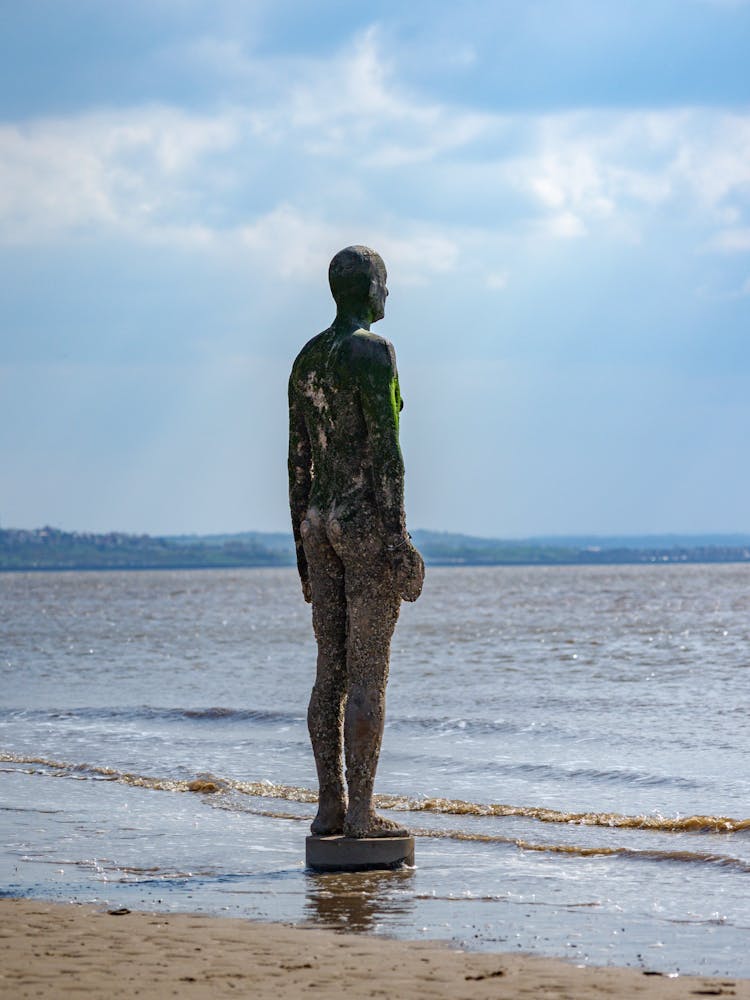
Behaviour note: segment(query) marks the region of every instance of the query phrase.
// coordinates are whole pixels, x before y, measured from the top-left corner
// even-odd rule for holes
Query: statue
[[[373,786],[382,741],[390,647],[402,600],[413,601],[420,597],[425,567],[406,530],[403,497],[404,468],[398,438],[401,401],[394,349],[388,341],[370,332],[370,325],[383,317],[387,291],[385,265],[377,253],[360,245],[341,250],[330,263],[329,284],[338,310],[333,324],[306,344],[294,362],[289,383],[289,495],[298,569],[305,601],[312,603],[313,626],[318,648],[317,673],[308,709],[308,724],[319,782],[319,808],[310,830],[319,837],[341,834],[348,838],[405,837],[408,831],[374,811]],[[342,764],[346,760],[346,787]]]

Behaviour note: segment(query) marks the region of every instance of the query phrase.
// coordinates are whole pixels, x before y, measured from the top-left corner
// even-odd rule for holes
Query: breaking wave
[[[374,797],[378,808],[404,812],[483,817],[520,817],[550,824],[562,824],[671,833],[735,833],[750,830],[750,818],[738,818],[700,814],[672,817],[650,814],[628,815],[612,812],[569,812],[538,806],[521,806],[498,803],[482,803],[437,797],[415,797],[400,795],[379,794]],[[161,791],[209,794],[232,792],[250,796],[284,800],[300,803],[317,803],[317,792],[307,788],[264,781],[247,781],[204,774],[186,778],[171,778],[142,775],[107,767],[53,760],[48,758],[0,752],[0,762],[26,766],[28,772],[82,779],[108,780],[135,787]],[[482,839],[484,835],[466,834],[462,839]]]

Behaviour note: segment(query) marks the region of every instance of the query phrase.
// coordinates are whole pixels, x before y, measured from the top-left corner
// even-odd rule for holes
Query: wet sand
[[[750,999],[750,980],[702,977],[673,978],[625,968],[581,968],[556,960],[512,954],[465,953],[425,942],[409,943],[315,929],[199,915],[112,911],[90,906],[23,900],[0,900],[0,998],[118,997],[161,998],[175,996],[204,1000],[232,996],[272,997],[276,1000],[309,996],[444,998],[451,1000],[532,997],[558,998],[647,997],[736,996]]]

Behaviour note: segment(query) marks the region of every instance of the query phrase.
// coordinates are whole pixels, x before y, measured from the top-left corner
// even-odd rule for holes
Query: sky
[[[286,530],[286,381],[297,350],[334,319],[326,268],[336,250],[356,242],[375,247],[387,262],[390,294],[385,318],[373,329],[395,343],[404,403],[401,430],[409,526],[495,536],[750,531],[750,70],[750,3],[745,0],[399,0],[353,4],[347,0],[133,0],[120,4],[89,0],[0,0],[0,527],[168,533]]]

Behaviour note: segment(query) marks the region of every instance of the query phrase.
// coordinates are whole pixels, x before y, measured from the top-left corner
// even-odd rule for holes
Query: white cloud
[[[320,277],[321,257],[330,256],[343,246],[356,242],[360,238],[353,228],[324,222],[314,216],[305,215],[286,203],[227,237],[256,260],[283,277],[310,278],[317,281]],[[399,283],[403,285],[423,285],[434,276],[454,270],[459,253],[458,243],[434,233],[427,227],[410,224],[407,230],[396,236],[386,227],[368,226],[367,239],[383,256],[391,270],[399,275]]]
[[[486,278],[486,285],[489,289],[496,290],[503,290],[508,286],[509,274],[507,271],[489,273]]]
[[[586,231],[585,225],[579,217],[572,212],[568,211],[564,211],[547,219],[543,227],[543,231],[554,237],[566,239],[577,237],[585,235]]]
[[[700,136],[694,139],[689,133],[682,137],[672,167],[673,176],[683,180],[690,185],[692,195],[705,205],[712,208],[719,206],[726,200],[740,194],[746,198],[750,193],[750,115],[730,114],[711,114],[706,112],[695,116],[702,127]]]
[[[335,228],[301,215],[289,205],[282,205],[252,223],[238,228],[236,235],[240,246],[254,257],[263,261],[283,277],[310,277],[319,273],[321,247],[336,245]]]
[[[460,252],[459,242],[431,230],[432,227],[412,227],[408,230],[396,236],[384,229],[380,234],[376,231],[373,242],[382,252],[391,269],[399,273],[400,284],[425,284],[430,278],[453,271],[457,264]]]
[[[397,69],[382,53],[374,28],[330,59],[251,63],[236,46],[226,50],[207,40],[200,58],[228,61],[248,78],[248,105],[195,115],[172,107],[137,107],[0,127],[0,228],[4,242],[39,242],[112,234],[215,252],[230,249],[268,260],[280,275],[314,273],[322,252],[367,235],[404,272],[405,280],[418,283],[455,269],[464,253],[476,253],[503,234],[517,241],[552,241],[600,235],[633,243],[656,224],[691,229],[696,243],[719,251],[744,250],[750,223],[750,115],[705,109],[567,112],[551,115],[499,115],[430,101],[408,93],[399,85]],[[453,198],[476,220],[469,235],[450,207]]]
[[[377,29],[371,28],[337,59],[315,65],[288,93],[279,109],[279,121],[300,137],[305,151],[311,155],[338,159],[343,155],[372,167],[388,168],[410,163],[428,161],[445,151],[462,147],[484,133],[492,121],[491,116],[463,109],[459,110],[414,98],[401,92],[394,83],[395,69],[379,50]]]
[[[26,126],[0,126],[0,218],[5,242],[35,242],[83,231],[90,232],[113,227],[149,236],[155,228],[174,228],[176,218],[182,215],[187,236],[196,231],[196,221],[183,208],[191,195],[191,182],[186,179],[200,162],[204,167],[207,155],[227,151],[236,141],[235,124],[226,118],[189,115],[172,108],[140,108],[125,112],[85,115],[76,118],[35,121]]]
[[[745,228],[727,229],[721,231],[715,235],[710,244],[710,249],[729,253],[750,251],[750,227]]]
[[[530,153],[510,160],[502,167],[510,183],[521,192],[527,192],[550,216],[549,233],[565,236],[601,225],[632,233],[634,220],[640,216],[646,225],[653,210],[679,211],[681,219],[694,217],[697,225],[712,229],[730,212],[735,218],[745,216],[747,196],[750,192],[750,116],[699,109],[680,109],[660,112],[616,112],[565,113],[528,122]]]

